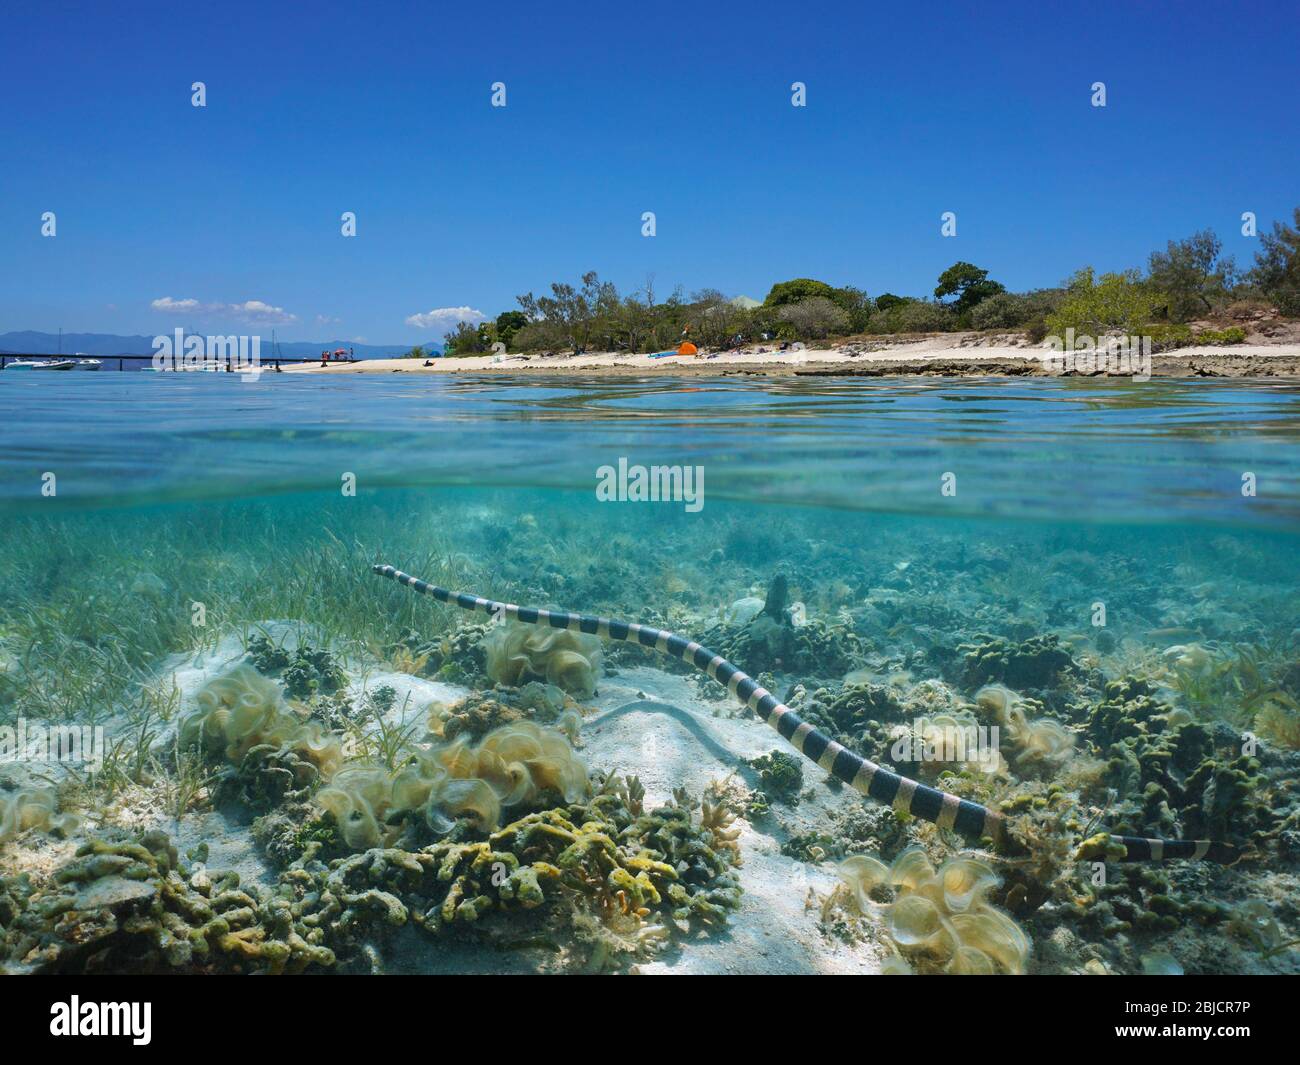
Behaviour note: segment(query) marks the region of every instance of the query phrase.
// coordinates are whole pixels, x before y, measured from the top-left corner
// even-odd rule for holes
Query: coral
[[[873,856],[859,855],[843,860],[836,869],[861,914],[873,913],[872,894],[889,885],[896,889],[893,901],[884,907],[887,933],[898,950],[924,969],[937,969],[950,974],[1024,974],[1031,946],[1028,937],[1011,918],[988,902],[987,896],[1001,881],[984,862],[969,858],[952,858],[936,870],[921,847],[908,847],[887,867]],[[892,971],[910,971],[896,961],[891,966]]]
[[[593,799],[531,813],[480,840],[442,841],[415,851],[380,847],[331,862],[327,870],[319,862],[300,863],[281,878],[294,885],[304,928],[326,930],[334,950],[350,954],[365,941],[410,923],[429,932],[483,926],[488,916],[513,914],[518,920],[533,912],[561,916],[593,946],[592,968],[602,968],[611,953],[639,953],[661,947],[673,928],[690,922],[721,923],[739,904],[740,892],[726,853],[710,846],[710,828],[694,825],[690,809],[676,804],[635,814],[624,800],[629,788],[613,775]]]
[[[583,707],[556,685],[532,681],[518,688],[498,686],[490,692],[475,692],[452,704],[433,702],[428,707],[429,732],[447,741],[465,736],[477,740],[494,728],[521,720],[528,720],[540,725],[553,725],[575,742],[581,726]]]
[[[330,816],[324,815],[319,807],[311,802],[296,801],[286,803],[255,819],[251,827],[252,837],[270,861],[278,867],[286,867],[297,861],[310,851],[316,857],[324,859],[344,856],[350,851],[340,837],[337,822]]]
[[[735,825],[736,816],[724,803],[705,796],[701,802],[701,828],[707,834],[710,846],[717,852],[726,852],[734,865],[740,866],[741,862],[741,855],[738,841],[741,833],[741,828]]]
[[[835,835],[813,831],[809,831],[792,837],[781,845],[780,853],[801,862],[819,863],[830,857],[841,857],[844,849],[843,844]]]
[[[790,805],[797,805],[799,793],[804,784],[801,760],[784,752],[774,750],[768,754],[745,760],[745,764],[757,771],[764,796],[770,795]]]
[[[466,624],[439,640],[437,644],[428,649],[429,657],[426,668],[432,670],[438,679],[452,683],[468,684],[486,676],[486,658],[484,638],[495,625],[489,622]]]
[[[66,834],[74,830],[80,820],[73,815],[57,813],[57,799],[53,789],[21,788],[11,793],[0,792],[0,843],[30,829]]]
[[[635,816],[639,816],[644,810],[645,789],[638,777],[634,775],[627,775],[618,786],[620,795],[629,811]]]
[[[212,875],[200,864],[190,867],[181,861],[164,833],[150,832],[136,840],[90,839],[39,888],[26,877],[0,878],[0,965],[21,972],[143,972],[175,970],[213,972],[300,972],[310,967],[334,965],[334,953],[323,945],[325,933],[304,927],[283,895],[264,889],[243,889],[235,872]]]
[[[402,833],[406,814],[417,814],[428,828],[439,835],[448,833],[455,819],[470,818],[484,830],[497,827],[503,807],[535,805],[547,793],[573,803],[588,791],[587,770],[562,732],[525,721],[517,721],[491,731],[475,744],[466,736],[438,749],[412,751],[409,762],[392,775],[378,765],[359,763],[347,765],[315,798],[334,818],[348,846],[357,849],[393,844]]]
[[[790,615],[779,620],[763,611],[745,625],[722,623],[700,633],[702,642],[753,675],[765,672],[803,673],[826,677],[842,675],[859,665],[865,650],[865,644],[849,625],[812,619],[796,625]]]
[[[475,693],[450,706],[436,702],[428,707],[429,731],[434,735],[448,741],[463,737],[473,740],[479,740],[492,729],[524,719],[524,712],[500,701],[489,694]]]
[[[256,668],[261,672],[269,674],[284,668],[292,661],[292,655],[280,645],[275,644],[263,633],[249,639],[246,649]]]
[[[1066,650],[1060,646],[1056,635],[1035,636],[1018,644],[999,637],[982,634],[975,637],[977,643],[963,644],[957,649],[965,654],[963,680],[970,689],[993,683],[1003,683],[1014,689],[1049,689],[1055,687],[1063,674],[1074,674],[1080,670]]]
[[[258,671],[265,674],[279,673],[289,697],[306,700],[318,695],[331,695],[346,684],[346,676],[331,652],[301,643],[291,654],[281,646],[273,644],[265,634],[259,634],[248,641],[247,651]]]
[[[1104,699],[1088,714],[1087,737],[1099,746],[1107,765],[1101,782],[1113,789],[1120,800],[1109,818],[1113,830],[1120,834],[1182,838],[1250,839],[1261,845],[1274,835],[1280,826],[1273,786],[1260,773],[1259,760],[1239,752],[1239,737],[1231,730],[1221,733],[1191,719],[1186,711],[1174,709],[1158,701],[1147,683],[1127,678],[1107,685]]]
[[[1096,744],[1104,746],[1125,738],[1139,735],[1151,719],[1168,713],[1170,708],[1156,700],[1154,689],[1144,680],[1134,677],[1126,677],[1105,685],[1103,700],[1092,709],[1087,720],[1088,737]]]
[[[888,687],[867,683],[854,683],[837,690],[830,688],[819,688],[796,707],[804,719],[834,735],[838,734],[853,738],[871,723],[902,722],[906,716],[906,711],[896,691]]]
[[[278,686],[248,665],[240,665],[209,681],[196,695],[196,706],[182,715],[178,725],[178,743],[183,747],[199,746],[207,753],[221,755],[233,768],[226,781],[251,797],[268,798],[274,802],[313,786],[318,779],[330,779],[343,763],[340,738],[326,731],[318,721],[302,721],[285,706]]]
[[[388,685],[380,685],[363,693],[359,699],[351,698],[344,691],[316,697],[310,702],[310,717],[320,721],[328,731],[345,732],[350,728],[357,729],[388,714],[393,709],[396,699],[396,690]]]
[[[484,639],[485,672],[493,682],[514,686],[532,680],[543,680],[579,697],[586,698],[594,695],[601,662],[601,644],[597,637],[562,629],[551,629],[533,625],[509,623],[492,627]]]

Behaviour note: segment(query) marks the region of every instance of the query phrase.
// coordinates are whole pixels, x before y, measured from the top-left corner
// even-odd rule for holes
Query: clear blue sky
[[[283,309],[280,339],[363,338],[372,343],[415,343],[445,330],[405,325],[409,315],[465,305],[492,315],[514,306],[514,295],[595,269],[626,290],[653,273],[660,293],[708,286],[761,299],[774,281],[806,275],[879,293],[929,294],[939,272],[958,258],[978,263],[1014,290],[1053,284],[1086,262],[1107,270],[1140,264],[1168,239],[1212,226],[1243,263],[1258,245],[1239,234],[1241,212],[1256,211],[1262,230],[1300,203],[1300,95],[1295,77],[1300,5],[1288,3],[902,4],[751,2],[741,4],[385,3],[346,5],[9,3],[0,18],[0,328],[155,334],[178,326],[248,332],[231,306],[253,301]],[[184,313],[151,308],[158,299],[195,300],[211,309]],[[958,213],[958,237],[940,237],[940,214]],[[357,212],[358,237],[340,236],[341,212]],[[191,107],[190,84],[207,83],[208,107]],[[490,107],[492,82],[506,82],[508,107]],[[791,82],[807,83],[807,108],[791,107]],[[1106,82],[1108,107],[1090,107],[1092,82]],[[657,213],[658,236],[640,236],[642,211]],[[43,211],[56,212],[57,237],[39,235]]]

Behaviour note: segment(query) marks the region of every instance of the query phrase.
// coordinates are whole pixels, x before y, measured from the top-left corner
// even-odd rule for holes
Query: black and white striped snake
[[[969,839],[989,838],[997,843],[1005,831],[1003,814],[902,776],[857,755],[817,730],[737,667],[700,644],[665,630],[602,617],[513,605],[439,587],[386,565],[373,565],[373,571],[447,604],[505,619],[579,632],[647,647],[678,658],[717,681],[810,760],[857,791],[902,812],[954,831]],[[1112,835],[1108,841],[1124,851],[1123,862],[1189,858],[1231,863],[1239,856],[1235,846],[1207,840],[1168,840]]]

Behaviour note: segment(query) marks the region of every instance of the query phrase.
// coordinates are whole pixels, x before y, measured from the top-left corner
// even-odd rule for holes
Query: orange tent
[[[697,354],[697,349],[695,345],[689,342],[683,342],[677,350],[677,355],[693,355]]]

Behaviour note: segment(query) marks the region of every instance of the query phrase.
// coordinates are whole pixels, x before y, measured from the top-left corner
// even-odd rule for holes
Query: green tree
[[[522,311],[514,310],[508,310],[498,315],[495,323],[497,338],[509,348],[513,342],[515,334],[528,323],[528,318]]]
[[[941,300],[953,295],[957,297],[951,305],[959,316],[966,314],[982,301],[992,296],[1005,292],[1005,288],[1000,282],[988,280],[988,271],[967,262],[959,261],[940,274],[934,293],[935,298]]]
[[[905,299],[898,303],[892,304],[883,312],[879,312],[872,318],[870,330],[874,333],[916,333],[949,331],[957,325],[954,309],[945,304],[915,299]]]
[[[847,318],[847,328],[855,332],[861,332],[867,328],[872,310],[872,300],[865,291],[851,286],[847,286],[836,290],[834,301],[844,312]]]
[[[422,346],[415,346],[402,358],[419,359],[424,360],[427,356],[425,350]]]
[[[1077,272],[1069,281],[1065,298],[1057,309],[1047,317],[1046,324],[1049,332],[1062,337],[1070,327],[1080,334],[1099,337],[1115,332],[1136,336],[1151,321],[1159,302],[1136,270],[1103,274],[1098,279],[1090,265]]]
[[[1294,227],[1279,221],[1274,222],[1272,232],[1260,235],[1261,249],[1256,255],[1254,267],[1249,276],[1251,283],[1275,302],[1282,313],[1291,316],[1300,316],[1300,206],[1293,213]]]
[[[770,310],[805,302],[812,299],[826,299],[841,309],[845,316],[840,326],[841,331],[866,329],[872,306],[870,298],[863,290],[850,286],[836,288],[825,282],[807,278],[799,278],[773,285],[761,307]]]
[[[453,331],[447,333],[444,338],[444,356],[465,356],[485,353],[490,349],[491,335],[488,331],[486,323],[476,325],[461,321]]]
[[[802,302],[807,299],[818,297],[834,300],[836,290],[830,285],[824,282],[806,278],[800,278],[773,285],[764,302],[765,307],[777,307]]]
[[[1180,241],[1169,241],[1165,252],[1153,252],[1149,257],[1148,283],[1161,298],[1168,318],[1176,322],[1184,322],[1201,314],[1210,312],[1228,301],[1235,281],[1236,268],[1233,258],[1220,258],[1221,242],[1208,228]]]
[[[521,310],[530,322],[544,321],[559,329],[575,352],[586,350],[600,319],[609,320],[616,312],[619,303],[617,291],[612,283],[600,282],[597,272],[592,271],[583,275],[579,286],[556,282],[551,285],[552,296],[535,297],[532,293],[517,297]]]

